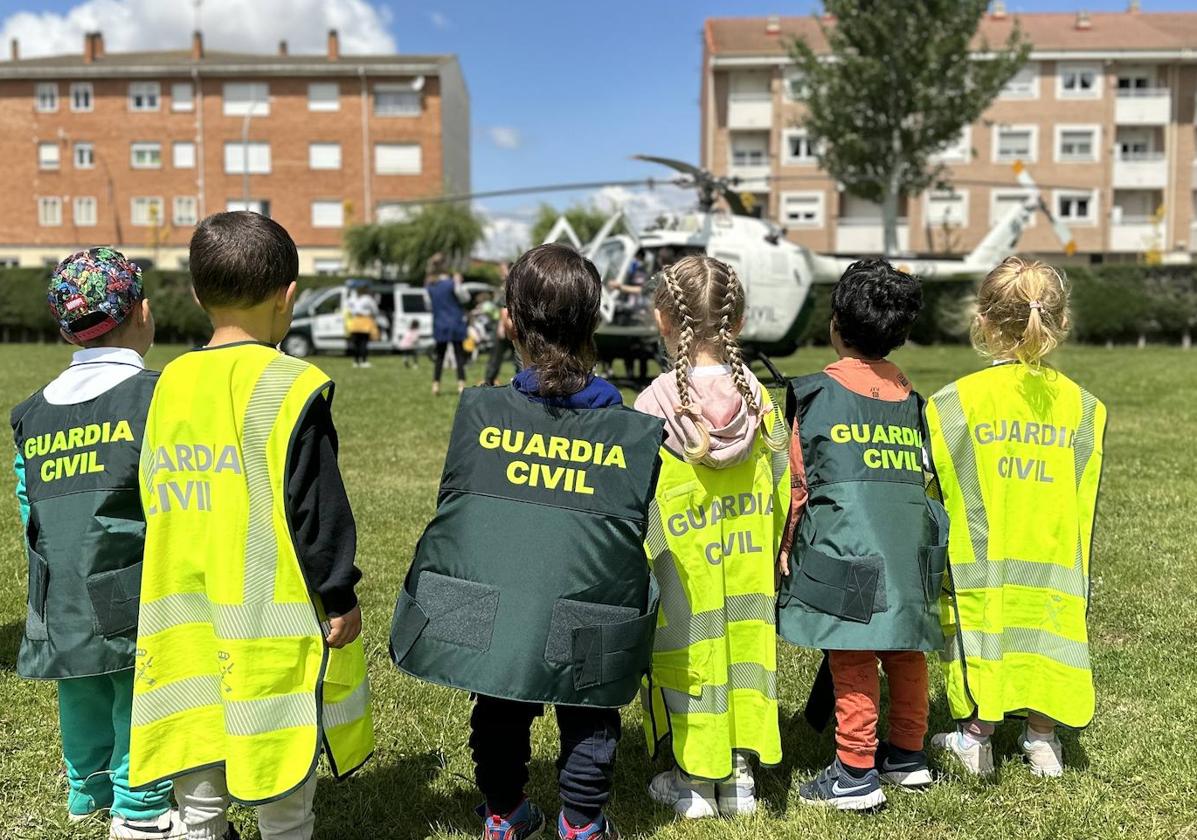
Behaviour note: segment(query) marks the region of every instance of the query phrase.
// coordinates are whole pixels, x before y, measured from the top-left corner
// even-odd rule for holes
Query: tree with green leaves
[[[963,127],[976,120],[1029,57],[1030,45],[1016,24],[1002,48],[972,43],[989,0],[903,0],[899,3],[876,0],[824,0],[826,18],[817,19],[830,50],[822,54],[801,38],[790,42],[790,54],[795,63],[808,113],[801,121],[817,151],[820,165],[852,195],[881,204],[886,255],[898,252],[897,221],[900,200],[934,186],[948,186],[946,168],[932,159],[934,155],[957,140]]]
[[[590,242],[611,215],[592,205],[575,204],[564,211],[564,215],[583,244]],[[541,244],[562,213],[547,203],[542,203],[538,209],[536,218],[531,228],[530,237],[532,247]],[[625,232],[626,228],[622,219],[611,233],[616,234]]]
[[[437,253],[444,254],[452,265],[463,265],[484,235],[483,222],[463,203],[435,203],[421,206],[402,221],[351,226],[345,233],[344,246],[351,264],[360,269],[382,275],[392,275],[402,280],[421,281],[428,258]]]

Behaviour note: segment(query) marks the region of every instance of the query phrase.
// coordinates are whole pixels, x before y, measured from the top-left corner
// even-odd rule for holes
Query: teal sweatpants
[[[170,809],[171,784],[167,781],[142,791],[130,791],[129,786],[129,746],[134,673],[131,669],[113,674],[60,680],[58,686],[61,737],[70,790],[68,805],[71,815],[84,815],[106,808],[129,821],[154,819]]]

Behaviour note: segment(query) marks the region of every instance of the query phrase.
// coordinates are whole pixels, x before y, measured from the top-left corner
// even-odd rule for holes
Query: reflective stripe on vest
[[[167,367],[150,413],[141,465],[143,502],[147,511],[147,541],[131,737],[131,782],[140,786],[214,764],[224,764],[230,796],[250,805],[287,795],[311,774],[323,740],[335,775],[352,771],[370,755],[372,742],[364,652],[359,641],[337,651],[324,647],[320,607],[310,597],[296,556],[284,507],[286,465],[294,433],[311,400],[328,389],[328,379],[312,366],[256,344],[189,353]]]
[[[670,734],[675,760],[686,773],[699,778],[718,779],[730,776],[732,749],[755,751],[765,765],[780,762],[780,737],[778,723],[773,565],[789,509],[790,481],[786,425],[776,412],[768,409],[751,457],[743,464],[718,470],[686,463],[667,450],[662,450],[663,465],[645,542],[662,595],[654,646],[653,670],[640,695],[645,708],[644,725],[651,752]],[[765,434],[777,434],[776,451],[766,444]]]
[[[1101,460],[1100,448],[1105,411],[1098,400],[1054,371],[1028,383],[1019,378],[1033,375],[1013,365],[986,370],[947,387],[933,397],[927,416],[933,453],[949,512],[967,527],[953,529],[949,569],[952,589],[942,601],[946,643],[943,656],[953,717],[999,720],[1007,713],[1033,710],[1071,726],[1085,726],[1093,714],[1093,690],[1085,622],[1089,590],[1088,552]],[[1058,555],[1052,557],[1052,547],[1069,538],[1075,545],[1063,544]],[[1072,455],[1065,474],[1059,474],[1067,450]],[[1035,390],[1036,399],[1025,397],[1026,389]]]

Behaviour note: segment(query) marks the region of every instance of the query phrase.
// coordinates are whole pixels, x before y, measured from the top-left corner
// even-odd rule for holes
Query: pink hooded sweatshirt
[[[734,381],[730,366],[718,365],[692,368],[690,374],[692,401],[705,418],[710,436],[710,453],[701,463],[716,469],[738,465],[751,455],[760,420],[757,414],[749,411]],[[683,456],[685,443],[698,441],[694,418],[677,412],[680,402],[675,375],[672,371],[659,375],[635,402],[636,410],[665,420],[667,437],[664,444],[678,456]],[[757,401],[761,400],[762,386],[752,372],[745,366],[744,374]]]

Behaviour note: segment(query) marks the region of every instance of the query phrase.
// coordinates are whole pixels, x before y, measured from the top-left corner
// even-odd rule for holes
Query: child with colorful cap
[[[16,667],[23,678],[57,680],[62,743],[69,784],[68,810],[71,821],[82,821],[107,809],[111,814],[110,838],[129,840],[185,837],[185,830],[171,806],[169,782],[131,791],[128,776],[133,675],[145,526],[138,490],[138,463],[146,416],[158,374],[145,369],[143,358],[154,338],[154,323],[138,267],[112,248],[96,248],[69,256],[58,265],[49,282],[48,304],[64,338],[79,347],[65,372],[15,408],[11,419],[16,447],[17,493],[24,525],[29,568],[28,616]]]

